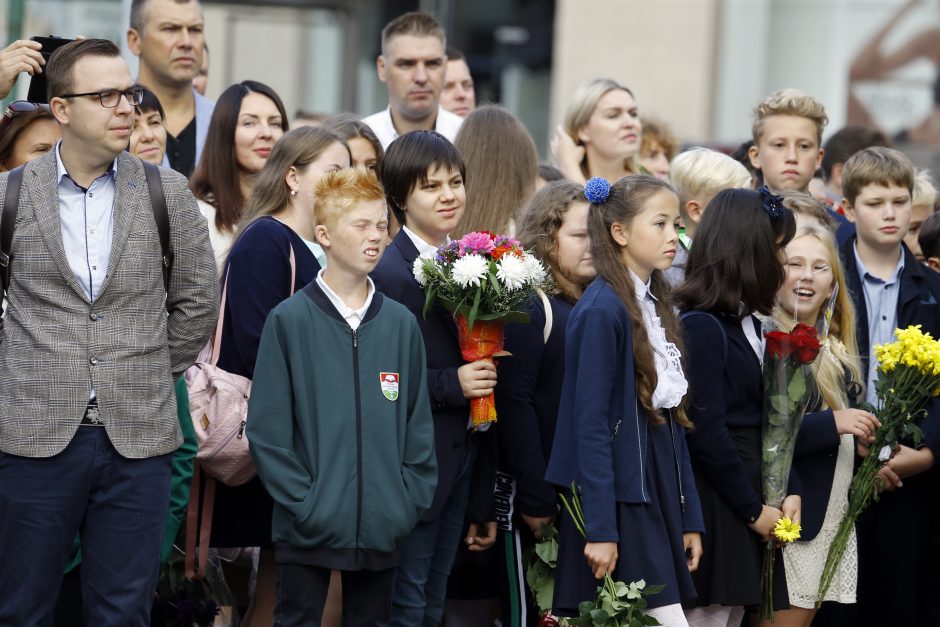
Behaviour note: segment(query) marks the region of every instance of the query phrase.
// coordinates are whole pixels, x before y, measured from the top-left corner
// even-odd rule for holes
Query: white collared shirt
[[[438,247],[428,243],[416,234],[405,225],[403,225],[402,229],[415,246],[418,251],[420,257],[433,257],[436,255]],[[450,238],[448,237],[446,241],[449,242]]]
[[[87,189],[78,185],[69,174],[62,160],[59,141],[55,145],[60,222],[63,247],[71,269],[89,300],[94,302],[107,275],[113,238],[116,167],[116,158],[105,173],[94,180]]]
[[[669,342],[655,308],[656,299],[649,290],[649,283],[645,283],[631,270],[635,294],[643,314],[643,320],[654,356],[654,361],[657,372],[657,384],[651,400],[654,409],[672,408],[678,406],[688,390],[688,384],[682,369],[680,352],[674,343]]]
[[[400,136],[394,125],[389,106],[385,109],[361,120],[370,127],[382,144],[383,148],[387,150],[390,144]],[[439,107],[433,130],[438,132],[450,141],[454,141],[464,119],[444,109]]]
[[[374,282],[367,276],[368,290],[367,296],[362,307],[354,309],[345,304],[341,298],[331,289],[323,279],[325,269],[321,269],[318,273],[316,279],[317,284],[323,291],[344,320],[345,320],[353,330],[357,330],[364,319],[373,299],[375,292]]]

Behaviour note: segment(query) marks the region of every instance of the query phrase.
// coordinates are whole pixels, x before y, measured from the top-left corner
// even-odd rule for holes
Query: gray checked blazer
[[[160,168],[170,223],[170,247],[175,257],[168,293],[164,290],[161,249],[142,162],[123,151],[117,158],[113,240],[108,271],[98,297],[91,303],[71,270],[62,242],[54,150],[25,166],[12,249],[12,274],[0,339],[0,452],[27,457],[50,457],[62,451],[77,433],[93,385],[107,433],[115,449],[126,458],[147,458],[173,452],[182,442],[174,393],[174,380],[191,364],[213,330],[218,316],[216,267],[208,236],[208,229],[184,177],[171,170]],[[0,204],[6,193],[7,174],[0,174]]]

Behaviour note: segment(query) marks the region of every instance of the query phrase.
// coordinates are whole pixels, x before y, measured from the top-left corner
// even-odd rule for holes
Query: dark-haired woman
[[[201,159],[190,181],[190,185],[209,224],[210,239],[220,272],[230,247],[246,201],[250,195],[255,178],[264,166],[275,144],[288,128],[287,115],[281,99],[270,87],[255,81],[243,81],[228,88],[222,93],[215,106]]]
[[[671,266],[678,244],[679,199],[668,184],[651,176],[629,176],[611,186],[602,178],[591,178],[584,187],[591,204],[587,221],[596,276],[570,314],[566,328],[565,371],[553,445],[545,478],[572,497],[572,486],[579,492],[584,514],[583,528],[566,510],[561,513],[553,605],[556,615],[578,616],[580,603],[593,601],[599,581],[606,573],[623,582],[644,580],[665,585],[664,590],[648,599],[648,613],[669,627],[688,627],[680,603],[696,597],[690,574],[697,568],[704,526],[683,431],[691,427],[683,403],[687,388],[681,361],[681,340],[678,320],[668,300],[668,284],[663,271]]]
[[[144,93],[140,104],[135,106],[135,114],[130,137],[128,152],[142,160],[161,165],[165,154],[167,141],[167,132],[164,125],[165,117],[164,109],[155,94],[151,91],[141,86],[137,85]]]
[[[780,509],[763,504],[761,488],[761,431],[763,406],[762,369],[762,328],[754,313],[769,315],[774,308],[776,293],[784,278],[781,254],[796,230],[792,212],[762,187],[762,192],[747,190],[724,190],[714,197],[698,229],[686,268],[686,281],[676,292],[682,315],[690,389],[689,412],[696,427],[686,435],[705,520],[704,555],[693,579],[699,597],[687,606],[689,625],[739,625],[746,607],[761,604],[761,571],[765,545],[777,520],[784,515],[799,518],[800,496],[792,474],[789,495]],[[788,607],[782,556],[777,555],[773,597],[780,610]]]

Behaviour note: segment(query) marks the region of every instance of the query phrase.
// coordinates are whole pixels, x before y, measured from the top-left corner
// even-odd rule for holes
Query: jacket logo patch
[[[390,401],[396,401],[399,396],[399,373],[381,372],[380,375],[380,384],[383,395]]]

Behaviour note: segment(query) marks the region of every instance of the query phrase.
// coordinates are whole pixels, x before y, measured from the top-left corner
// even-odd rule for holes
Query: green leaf
[[[590,614],[592,620],[597,627],[601,627],[608,624],[610,618],[610,614],[602,608],[597,608],[592,610]]]
[[[794,405],[786,395],[778,394],[772,394],[770,397],[770,403],[775,413],[779,415],[788,415],[791,411],[791,405]]]
[[[661,624],[654,616],[644,615],[642,619],[642,626],[660,626]]]
[[[666,586],[662,584],[658,584],[652,585],[646,587],[644,591],[644,595],[647,596],[657,594],[665,590]]]
[[[474,323],[476,320],[480,302],[483,290],[481,286],[476,289],[473,302],[468,317],[468,321],[470,330],[472,330]]]
[[[550,565],[554,565],[557,561],[558,547],[557,541],[547,540],[537,543],[535,549],[537,554],[542,561]]]
[[[800,370],[796,370],[789,383],[788,390],[788,395],[791,400],[796,401],[801,400],[806,393],[807,387],[806,379],[804,373]]]
[[[432,305],[437,291],[435,287],[431,287],[426,289],[425,296],[425,301],[423,309],[423,314],[426,319]]]

